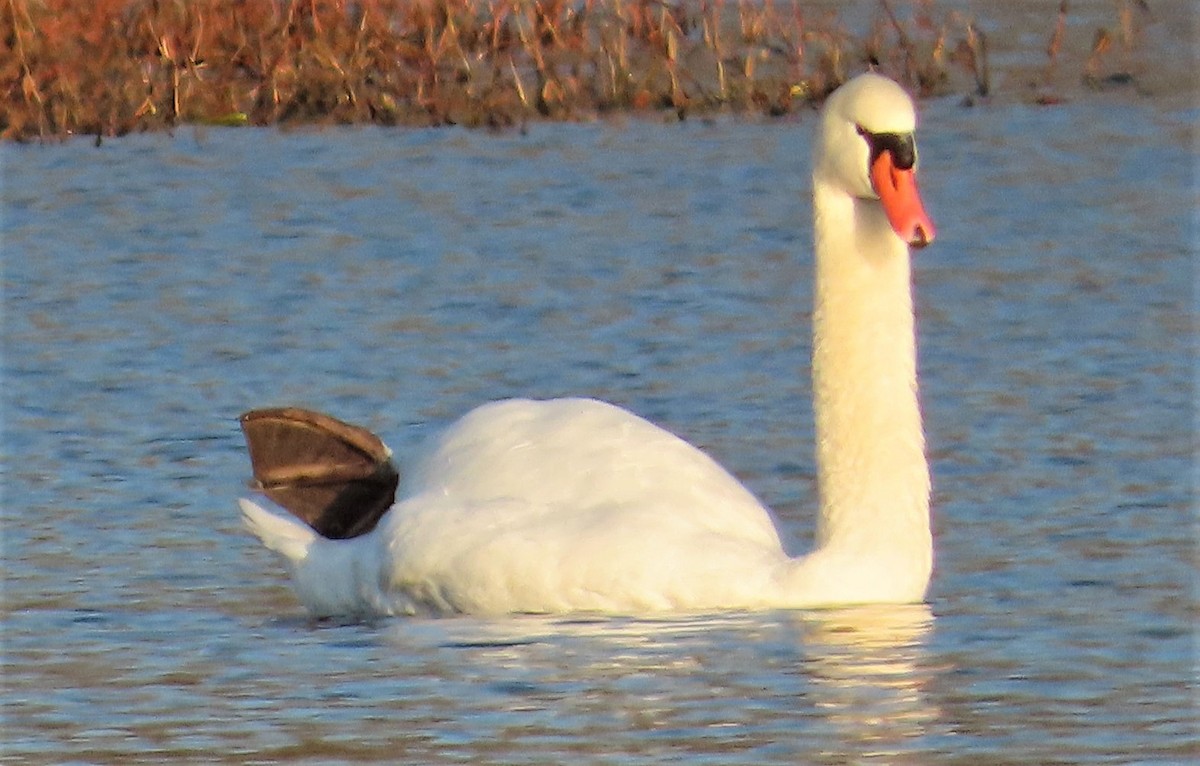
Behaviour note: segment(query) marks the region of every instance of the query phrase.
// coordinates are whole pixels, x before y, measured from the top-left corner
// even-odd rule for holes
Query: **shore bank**
[[[888,0],[857,4],[772,0],[716,0],[689,2],[646,0],[253,0],[6,0],[0,14],[1,139],[24,140],[86,135],[111,136],[188,124],[285,126],[372,123],[381,125],[507,127],[535,120],[586,120],[613,113],[635,113],[679,119],[714,113],[780,116],[818,104],[838,83],[871,65],[901,81],[920,97],[958,95],[967,103],[1000,97],[1050,105],[1094,91],[1121,90],[1144,95],[1163,88],[1194,89],[1194,16],[1185,3],[1132,0],[1072,4],[1024,1],[1000,4]]]

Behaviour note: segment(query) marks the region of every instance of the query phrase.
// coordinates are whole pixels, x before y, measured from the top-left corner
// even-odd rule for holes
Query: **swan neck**
[[[878,201],[857,199],[817,179],[814,183],[816,266],[814,319],[813,378],[820,508],[817,533],[818,546],[873,551],[885,550],[932,556],[929,523],[930,482],[918,396],[910,256],[907,246],[894,234]]]

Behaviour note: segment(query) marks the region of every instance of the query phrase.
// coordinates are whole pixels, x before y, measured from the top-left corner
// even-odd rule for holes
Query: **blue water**
[[[809,114],[782,121],[537,125],[522,133],[345,129],[324,131],[204,130],[42,146],[3,146],[3,759],[5,763],[291,762],[702,763],[1070,763],[1185,762],[1200,755],[1197,711],[1195,438],[1195,109],[1122,93],[1049,108],[1005,104],[966,110],[949,100],[923,103],[922,180],[941,238],[916,257],[922,387],[935,482],[937,568],[927,607],[626,619],[396,619],[364,624],[314,624],[306,619],[277,562],[240,528],[233,505],[250,473],[235,416],[249,407],[290,403],[320,408],[381,433],[402,458],[427,434],[478,403],[503,396],[583,394],[615,401],[674,430],[717,456],[773,508],[793,550],[808,544],[815,496],[808,358],[810,322]]]

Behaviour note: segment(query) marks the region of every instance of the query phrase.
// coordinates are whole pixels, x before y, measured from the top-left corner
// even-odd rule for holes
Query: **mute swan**
[[[798,558],[787,557],[769,511],[744,487],[703,452],[657,426],[611,404],[584,399],[494,401],[470,412],[433,441],[392,505],[397,480],[384,447],[367,432],[302,411],[259,411],[243,418],[253,459],[265,440],[287,451],[288,430],[253,436],[253,428],[270,428],[267,412],[318,430],[332,422],[343,442],[355,444],[366,465],[350,470],[307,454],[283,459],[275,477],[310,478],[324,470],[351,486],[355,469],[379,491],[371,500],[350,500],[351,525],[369,532],[322,535],[309,512],[290,504],[278,481],[274,498],[312,525],[242,499],[243,522],[288,564],[299,598],[315,616],[424,613],[619,612],[777,608],[923,600],[931,573],[930,484],[917,391],[909,247],[927,245],[935,231],[917,194],[914,103],[896,83],[875,74],[862,74],[832,93],[822,111],[815,150],[813,193],[816,259],[813,364],[820,505],[815,550]],[[254,471],[261,481],[272,470],[262,459]]]

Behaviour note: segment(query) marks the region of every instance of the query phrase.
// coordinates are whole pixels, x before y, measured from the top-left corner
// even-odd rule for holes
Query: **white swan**
[[[305,523],[242,499],[243,520],[265,545],[288,562],[300,599],[314,615],[702,610],[816,606],[873,602],[922,601],[931,574],[930,485],[917,392],[909,250],[934,238],[915,186],[914,106],[898,84],[875,74],[863,74],[830,95],[820,121],[813,178],[816,273],[813,369],[820,503],[815,551],[796,558],[787,557],[769,511],[744,487],[704,453],[668,432],[616,406],[592,400],[500,401],[474,409],[435,440],[405,482],[404,492],[371,532],[349,539],[326,539]]]

